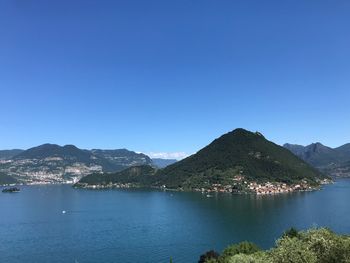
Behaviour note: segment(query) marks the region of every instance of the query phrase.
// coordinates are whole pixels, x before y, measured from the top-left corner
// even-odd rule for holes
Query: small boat
[[[212,195],[208,194],[205,196],[208,198],[212,197]]]
[[[16,193],[20,192],[20,189],[16,187],[12,187],[10,188],[6,188],[1,191],[4,193]]]

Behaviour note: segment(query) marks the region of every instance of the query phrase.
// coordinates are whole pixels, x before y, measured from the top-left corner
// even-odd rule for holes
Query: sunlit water
[[[244,240],[252,241],[264,248],[273,247],[275,239],[286,229],[292,226],[303,229],[315,226],[327,226],[340,233],[350,233],[350,180],[340,180],[336,184],[327,186],[321,191],[283,195],[258,197],[251,195],[238,195],[220,194],[209,198],[199,193],[161,192],[142,190],[127,191],[123,190],[77,190],[68,185],[34,186],[23,186],[20,193],[0,193],[0,262],[31,262],[35,263],[74,262],[148,262],[153,263],[168,262],[171,256],[174,263],[197,262],[199,255],[210,249],[222,250],[226,246],[232,243]]]

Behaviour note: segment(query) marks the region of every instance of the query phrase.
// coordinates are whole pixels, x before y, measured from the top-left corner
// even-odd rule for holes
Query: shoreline
[[[57,185],[72,185],[72,187],[76,189],[97,190],[112,190],[116,189],[123,190],[127,190],[146,189],[159,191],[170,192],[193,192],[205,194],[211,197],[211,194],[220,194],[245,195],[268,196],[286,194],[317,191],[322,189],[324,185],[333,184],[340,179],[350,179],[350,178],[338,178],[331,180],[325,180],[321,182],[318,186],[310,186],[306,188],[295,189],[286,191],[281,191],[267,192],[261,193],[254,190],[249,189],[236,191],[232,191],[220,189],[206,188],[195,188],[191,189],[177,188],[167,188],[164,186],[146,186],[128,183],[124,184],[107,184],[93,185],[76,183],[68,182],[60,182],[54,183],[44,182],[26,183],[12,184],[0,185],[0,187],[23,186],[34,186]],[[282,184],[277,182],[276,182],[276,184]],[[273,182],[268,184],[274,184]]]
[[[144,186],[133,184],[122,184],[118,183],[114,184],[99,184],[95,185],[78,183],[73,185],[73,188],[77,189],[98,190],[102,190],[125,189],[123,190],[132,189],[152,189],[160,191],[171,192],[193,192],[205,194],[209,195],[212,194],[216,194],[220,193],[227,194],[239,194],[237,195],[246,194],[260,196],[278,195],[285,194],[304,192],[311,192],[315,191],[322,190],[322,186],[335,183],[334,180],[327,180],[322,180],[318,186],[310,186],[302,188],[293,188],[289,186],[288,190],[279,191],[261,192],[250,189],[248,190],[232,191],[220,189],[198,188],[190,189],[176,188],[178,189],[171,188],[167,188],[164,186]],[[274,183],[267,183],[272,185]],[[280,182],[276,184],[281,184]]]

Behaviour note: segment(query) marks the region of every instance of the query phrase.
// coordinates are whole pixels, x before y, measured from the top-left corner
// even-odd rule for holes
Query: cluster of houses
[[[93,173],[102,173],[102,166],[93,164],[88,165],[84,163],[74,162],[68,165],[61,157],[49,157],[44,159],[31,159],[9,160],[0,160],[0,171],[19,179],[22,182],[26,184],[49,184],[70,183],[74,183],[84,176]]]
[[[245,180],[244,176],[238,175],[233,178],[233,183],[224,185],[222,184],[211,184],[211,186],[206,188],[197,188],[193,190],[198,191],[205,193],[215,192],[228,193],[254,193],[258,195],[267,195],[285,193],[289,193],[297,191],[308,191],[315,190],[315,187],[311,186],[306,180],[302,180],[302,181],[296,184],[289,184],[278,182],[267,182],[261,183],[253,181],[249,181],[249,182]],[[326,184],[332,182],[326,179],[320,182],[322,184]]]
[[[102,184],[92,185],[85,183],[79,183],[75,184],[75,187],[89,189],[123,189],[135,187],[135,185],[130,183],[116,183]]]
[[[232,184],[221,184],[219,183],[208,185],[208,187],[198,188],[192,189],[198,192],[207,193],[209,197],[211,193],[253,193],[257,195],[268,195],[284,193],[289,193],[297,191],[309,191],[317,189],[312,186],[310,186],[306,180],[302,180],[300,183],[296,184],[289,185],[285,183],[277,182],[270,182],[260,183],[253,181],[249,181],[245,180],[244,176],[239,175],[234,177]],[[126,183],[116,183],[102,184],[92,185],[85,183],[78,183],[74,186],[82,188],[93,189],[121,188],[131,188],[138,187],[134,184]],[[326,179],[320,182],[322,184],[330,183],[331,180]],[[168,190],[165,184],[160,189]],[[183,190],[182,188],[177,190]]]
[[[285,183],[272,183],[268,182],[261,184],[260,184],[256,182],[252,182],[248,184],[248,189],[258,195],[273,194],[284,193],[288,193],[296,191],[303,191],[312,190],[313,188],[306,183],[308,182],[303,182],[299,184],[288,185]]]

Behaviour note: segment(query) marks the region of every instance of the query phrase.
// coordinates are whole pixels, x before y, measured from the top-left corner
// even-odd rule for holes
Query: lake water
[[[77,190],[68,185],[30,186],[21,186],[21,193],[11,194],[0,193],[0,262],[51,262],[70,262],[74,263],[97,262],[148,262],[153,263],[168,262],[171,256],[174,263],[197,262],[200,254],[210,249],[221,250],[229,244],[245,240],[253,241],[264,248],[272,247],[275,239],[286,229],[292,226],[302,229],[314,226],[327,226],[339,233],[350,233],[350,180],[340,180],[336,184],[327,186],[321,191],[273,196],[260,196],[219,194],[209,198],[199,193],[162,192],[142,190]]]

